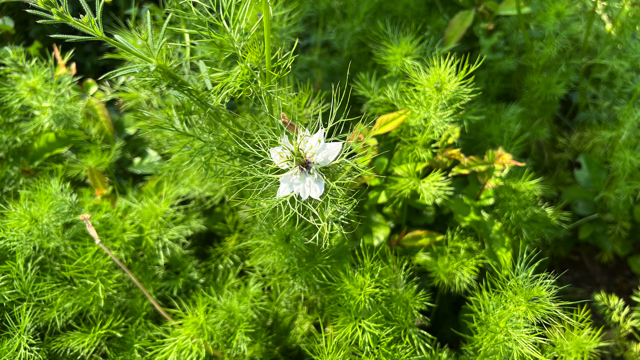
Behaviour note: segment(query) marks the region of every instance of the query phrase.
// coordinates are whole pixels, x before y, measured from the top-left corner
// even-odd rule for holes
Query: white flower
[[[292,169],[280,177],[280,185],[277,194],[278,198],[294,193],[300,196],[302,200],[306,200],[309,196],[320,201],[320,197],[324,190],[324,180],[322,175],[317,169],[328,165],[336,159],[340,152],[342,147],[342,142],[336,142],[324,143],[324,129],[320,129],[316,134],[310,135],[308,131],[305,131],[297,137],[296,141],[292,144],[285,134],[282,140],[282,146],[275,147],[270,149],[271,157],[277,166],[283,169]]]

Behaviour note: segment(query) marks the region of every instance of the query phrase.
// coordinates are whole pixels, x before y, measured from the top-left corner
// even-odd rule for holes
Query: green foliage
[[[336,340],[351,348],[351,353],[366,358],[404,358],[426,353],[430,346],[430,336],[419,325],[428,321],[421,311],[427,308],[428,296],[418,288],[418,284],[407,277],[407,266],[394,260],[381,260],[379,255],[370,255],[366,251],[357,257],[357,268],[351,268],[339,273],[330,291],[328,313],[332,315],[325,323],[330,333]],[[324,343],[320,350],[322,354],[329,351]]]
[[[433,283],[440,289],[456,293],[466,293],[472,290],[476,287],[479,273],[484,261],[482,253],[478,251],[479,245],[474,237],[466,236],[461,232],[447,232],[447,237],[442,244],[433,245],[433,252],[421,252],[416,258],[417,263],[424,266],[432,278]]]
[[[470,297],[465,321],[471,333],[464,348],[473,358],[512,359],[545,359],[549,357],[561,359],[594,359],[598,357],[601,335],[600,331],[590,328],[589,314],[582,309],[576,309],[571,316],[564,307],[568,305],[558,299],[558,287],[554,284],[555,278],[547,273],[535,274],[535,267],[540,263],[533,263],[531,258],[524,257],[507,273],[498,272],[489,275],[476,293]]]
[[[636,357],[640,354],[640,350],[638,330],[640,326],[640,320],[637,308],[630,308],[625,301],[614,294],[608,294],[602,290],[601,292],[594,294],[594,300],[597,308],[607,325],[611,327],[613,337],[610,344],[614,355],[618,356],[622,356],[626,359],[631,359]],[[637,289],[632,299],[636,302],[640,301],[639,293]]]

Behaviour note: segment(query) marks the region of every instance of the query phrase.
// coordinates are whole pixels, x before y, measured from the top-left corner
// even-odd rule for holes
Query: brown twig
[[[100,246],[129,276],[145,295],[149,301],[164,318],[173,324],[177,324],[171,316],[163,310],[146,289],[128,268],[102,243],[95,229],[89,220],[91,216],[90,214],[84,214],[79,217],[79,219],[85,222],[87,230],[94,240],[96,244]],[[223,354],[209,346],[208,344],[204,344],[204,347],[207,352],[219,358],[224,358]]]
[[[174,323],[174,319],[160,307],[160,306],[153,298],[147,290],[127,267],[104,245],[99,238],[97,233],[95,229],[89,220],[91,214],[84,214],[79,217],[79,219],[85,222],[87,230],[94,240],[96,244],[100,246],[116,263],[126,272],[133,281],[140,289],[151,303],[162,316],[167,320]]]
[[[397,239],[393,240],[395,239],[390,238],[390,248],[392,249],[396,247],[402,240],[405,236],[407,232],[407,227],[405,227],[402,232],[398,235]]]
[[[56,45],[57,44],[53,44],[54,57],[56,60],[58,64],[58,68],[54,76],[58,76],[64,74],[69,73],[73,76],[75,75],[77,71],[75,62],[71,63],[70,65],[70,69],[67,69],[66,64],[66,62],[62,57],[59,50]]]
[[[281,121],[284,125],[288,131],[292,132],[295,135],[299,134],[298,133],[298,129],[296,125],[293,121],[289,119],[285,113],[281,113]]]

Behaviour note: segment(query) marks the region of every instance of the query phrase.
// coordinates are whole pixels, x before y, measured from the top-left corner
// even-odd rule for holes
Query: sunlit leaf
[[[496,150],[491,150],[487,151],[486,159],[493,162],[494,164],[508,166],[525,166],[525,164],[514,160],[512,154],[505,152],[501,147]]]
[[[28,47],[27,50],[31,56],[38,56],[40,49],[44,46],[38,40],[34,40],[34,41],[31,46]]]
[[[82,85],[86,93],[91,96],[92,95],[98,90],[98,85],[96,81],[93,79],[89,78],[84,81]]]
[[[451,175],[468,174],[472,172],[480,173],[490,171],[488,170],[498,171],[498,173],[493,175],[505,175],[508,169],[513,166],[525,166],[525,164],[514,160],[511,154],[506,152],[501,147],[496,150],[488,150],[483,160],[475,156],[471,156],[464,158],[462,154],[456,158],[462,162],[451,170]]]
[[[499,6],[496,12],[497,15],[505,15],[510,16],[517,15],[516,0],[504,0]],[[531,12],[530,8],[520,1],[520,10],[521,14],[527,14]]]
[[[88,119],[96,122],[105,134],[110,141],[113,141],[115,135],[115,131],[113,123],[110,115],[104,103],[96,98],[88,98],[85,107],[85,115]]]
[[[493,167],[493,163],[487,161],[474,156],[467,157],[465,162],[458,165],[451,170],[450,175],[461,175],[468,174],[472,172],[482,172],[490,169]]]
[[[34,143],[30,152],[29,159],[30,164],[35,165],[48,157],[53,155],[62,153],[72,146],[73,142],[73,137],[66,133],[47,132],[42,134]]]
[[[442,234],[434,231],[428,230],[416,230],[406,234],[400,241],[399,244],[403,246],[409,247],[414,246],[427,246],[439,241],[443,240],[445,236]]]
[[[365,242],[372,244],[375,246],[379,246],[385,242],[388,238],[390,234],[391,229],[387,221],[383,215],[376,211],[370,211],[367,215],[367,220],[368,230],[364,237]]]
[[[463,10],[457,13],[450,21],[445,31],[444,42],[445,47],[448,47],[457,43],[463,36],[473,21],[475,13],[475,10]]]
[[[381,156],[377,156],[373,162],[373,164],[374,168],[377,174],[383,174],[387,168],[389,164],[389,160],[387,157]]]
[[[392,131],[398,127],[407,119],[406,110],[402,110],[395,112],[378,117],[375,124],[372,129],[371,135],[378,135],[386,133]]]
[[[493,12],[497,12],[499,8],[499,6],[496,2],[492,1],[487,1],[482,4],[486,7],[486,8]]]
[[[108,182],[106,176],[98,169],[90,165],[87,169],[87,173],[88,179],[91,185],[95,191],[95,195],[99,197],[106,194],[108,190]]]

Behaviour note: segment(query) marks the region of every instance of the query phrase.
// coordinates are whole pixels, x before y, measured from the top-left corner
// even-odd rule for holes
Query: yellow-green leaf
[[[1,32],[5,31],[11,33],[9,34],[14,34],[15,32],[15,23],[10,17],[6,16],[2,17],[0,17],[0,32]]]
[[[484,6],[488,9],[493,12],[495,12],[499,9],[499,5],[496,2],[492,1],[486,1],[485,3],[484,1]]]
[[[108,135],[109,140],[113,141],[115,135],[115,131],[113,123],[109,113],[106,107],[103,102],[95,98],[88,98],[85,107],[85,114],[88,119],[96,121],[99,125],[102,130]]]
[[[29,161],[32,166],[50,156],[61,153],[65,151],[73,145],[73,137],[66,133],[46,132],[41,135],[34,143],[29,155]]]
[[[380,213],[374,210],[375,211],[369,211],[367,215],[367,222],[366,222],[368,229],[363,237],[364,243],[372,244],[377,247],[384,243],[388,238],[391,230],[389,225],[387,221],[384,216]]]
[[[415,230],[407,234],[400,240],[399,244],[406,247],[427,246],[444,239],[444,235],[440,233],[429,230]]]
[[[407,119],[407,115],[404,114],[407,113],[407,110],[401,110],[396,112],[395,112],[378,117],[375,124],[372,129],[371,134],[374,135],[378,135],[386,133],[391,131],[395,129],[403,123]]]
[[[95,190],[95,195],[100,197],[106,194],[108,189],[108,182],[106,176],[98,169],[92,166],[88,166],[87,171],[88,179],[91,185]]]
[[[475,15],[475,10],[471,9],[472,10],[463,10],[457,13],[450,21],[445,31],[444,42],[445,47],[448,47],[457,43],[462,37],[465,33],[468,28],[472,23]]]
[[[499,15],[512,16],[517,14],[516,0],[504,0],[499,6],[496,14]],[[527,14],[531,12],[530,8],[520,1],[520,10],[521,14]]]
[[[493,163],[489,162],[485,159],[481,159],[475,156],[469,156],[462,162],[451,170],[450,174],[451,176],[460,175],[464,175],[468,174],[472,172],[483,172],[492,169]]]
[[[82,86],[87,94],[91,96],[92,95],[98,90],[98,85],[96,81],[93,79],[89,78],[84,81]]]

